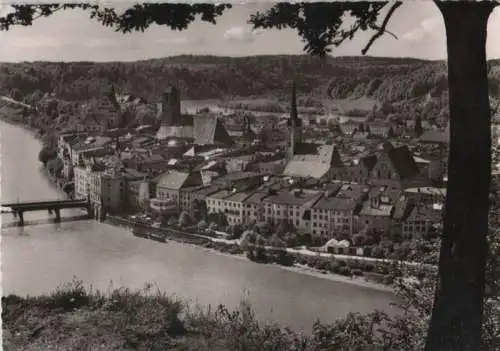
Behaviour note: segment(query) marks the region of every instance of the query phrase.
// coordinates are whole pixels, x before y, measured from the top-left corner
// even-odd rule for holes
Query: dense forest
[[[289,98],[291,80],[295,80],[300,101],[315,100],[309,106],[317,106],[317,101],[324,102],[329,100],[367,98],[379,101],[378,108],[383,116],[398,119],[409,119],[419,114],[423,120],[447,120],[447,88],[446,65],[444,61],[430,61],[407,58],[344,57],[321,59],[309,56],[260,56],[242,57],[190,56],[179,56],[133,62],[112,62],[106,63],[84,62],[40,62],[0,63],[0,93],[36,106],[48,94],[59,102],[44,119],[62,122],[69,119],[64,115],[78,105],[100,99],[108,93],[111,85],[115,86],[117,91],[143,97],[151,102],[159,101],[161,93],[168,85],[175,85],[181,90],[182,98],[191,100],[212,99],[271,98],[282,101]],[[500,62],[490,61],[491,94],[497,97],[500,78]]]
[[[23,94],[29,94],[38,90],[43,93],[52,92],[64,100],[87,100],[101,93],[111,83],[132,94],[143,96],[148,99],[157,99],[160,92],[169,84],[178,85],[185,99],[218,99],[230,97],[279,96],[289,93],[289,81],[295,79],[299,93],[311,94],[315,96],[330,96],[334,98],[344,98],[363,95],[384,101],[397,101],[426,95],[427,93],[438,94],[446,87],[445,64],[441,62],[410,59],[401,59],[362,57],[351,57],[331,58],[324,60],[307,56],[257,56],[236,58],[232,57],[200,56],[177,56],[166,58],[124,63],[120,62],[99,63],[89,62],[42,62],[0,63],[0,88],[4,94],[18,88]]]

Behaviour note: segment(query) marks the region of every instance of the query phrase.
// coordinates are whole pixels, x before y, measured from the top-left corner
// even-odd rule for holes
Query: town
[[[212,111],[208,108],[198,110],[195,115],[181,112],[181,93],[174,85],[165,90],[159,103],[155,103],[156,118],[149,124],[131,128],[123,127],[124,110],[130,105],[148,104],[143,98],[117,94],[113,86],[101,104],[109,116],[92,127],[61,132],[51,150],[48,145],[40,152],[40,158],[47,166],[48,171],[70,197],[89,200],[96,218],[103,220],[109,216],[123,216],[159,227],[193,226],[203,233],[216,233],[227,238],[239,238],[243,231],[256,228],[269,246],[293,246],[307,244],[332,250],[338,247],[373,247],[383,240],[391,240],[398,244],[415,240],[432,240],[438,238],[446,190],[449,128],[417,119],[399,124],[372,113],[328,116],[299,116],[295,83],[290,86],[289,114],[280,116],[271,113],[254,114],[250,111]],[[494,172],[498,175],[498,154],[494,152]],[[499,139],[498,124],[492,130],[494,140]],[[384,257],[383,253],[372,252],[373,256]]]

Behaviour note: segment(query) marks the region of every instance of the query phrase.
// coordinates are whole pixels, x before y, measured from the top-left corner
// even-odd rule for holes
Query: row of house
[[[197,208],[195,203],[204,202],[208,213],[224,213],[230,226],[251,223],[268,223],[277,224],[284,221],[307,233],[326,238],[331,238],[341,234],[352,235],[364,229],[373,229],[385,232],[397,230],[406,236],[422,235],[431,229],[431,226],[439,222],[441,209],[438,205],[444,198],[444,190],[428,187],[403,190],[393,189],[386,186],[371,186],[366,184],[346,183],[342,182],[330,183],[322,187],[305,188],[297,187],[282,178],[265,176],[250,172],[243,172],[222,177],[208,185],[204,185],[199,172],[192,173],[176,171],[169,171],[153,181],[155,189],[153,196],[160,200],[174,205],[178,212],[185,211],[193,217]]]

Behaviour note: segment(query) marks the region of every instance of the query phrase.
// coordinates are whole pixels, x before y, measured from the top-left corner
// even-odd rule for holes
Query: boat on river
[[[157,229],[151,227],[143,226],[137,226],[137,225],[133,227],[132,231],[133,235],[139,237],[153,240],[155,241],[164,243],[167,242],[166,235],[166,234]]]
[[[165,234],[163,234],[159,232],[154,231],[149,234],[149,238],[152,240],[164,243],[168,242],[167,241]]]

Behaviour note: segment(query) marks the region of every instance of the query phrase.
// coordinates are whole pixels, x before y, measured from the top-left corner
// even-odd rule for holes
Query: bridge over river
[[[15,217],[19,218],[18,226],[24,226],[24,213],[27,212],[48,210],[49,214],[55,213],[55,222],[61,222],[60,210],[65,209],[72,209],[77,208],[86,209],[89,216],[91,215],[91,207],[89,199],[76,199],[72,200],[63,200],[41,201],[30,201],[7,203],[1,204],[2,209],[2,213],[7,212],[12,213]]]

